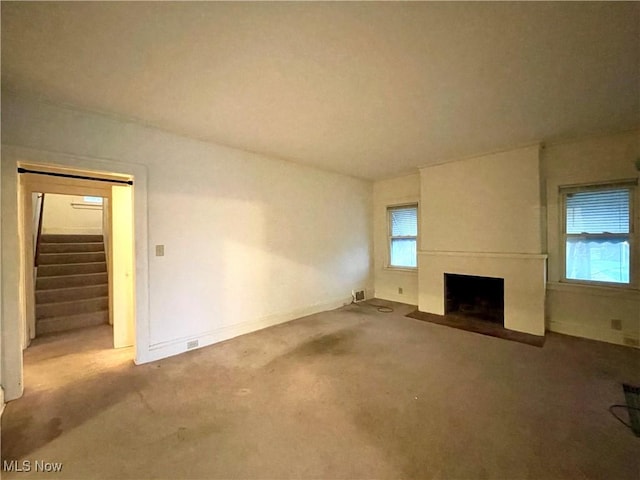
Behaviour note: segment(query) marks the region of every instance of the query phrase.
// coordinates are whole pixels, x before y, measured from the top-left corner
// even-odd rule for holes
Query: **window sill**
[[[389,272],[405,273],[412,274],[417,274],[418,272],[418,268],[416,267],[401,267],[385,266],[382,270]]]
[[[593,285],[578,283],[552,282],[547,282],[547,290],[562,292],[577,294],[583,294],[596,296],[613,297],[635,300],[640,299],[640,289],[630,286],[613,286]]]

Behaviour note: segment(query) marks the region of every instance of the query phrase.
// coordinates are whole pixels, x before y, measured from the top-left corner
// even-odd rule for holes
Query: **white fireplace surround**
[[[445,295],[444,274],[454,274],[491,277],[504,279],[504,327],[511,330],[542,336],[545,332],[545,305],[546,263],[547,255],[541,254],[453,252],[443,251],[420,251],[418,255],[419,269],[419,311],[442,315],[445,313]]]

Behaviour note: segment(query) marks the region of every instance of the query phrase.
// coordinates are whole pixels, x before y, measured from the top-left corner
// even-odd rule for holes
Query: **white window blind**
[[[630,233],[630,190],[625,188],[594,191],[589,191],[567,194],[566,203],[566,233],[571,234],[589,233],[593,234],[604,233]]]
[[[416,206],[411,207],[398,207],[390,209],[391,219],[391,224],[392,236],[417,236],[417,217]]]
[[[388,208],[389,219],[390,247],[390,266],[397,267],[406,267],[413,268],[417,267],[417,205],[393,207]]]
[[[629,284],[631,279],[632,211],[633,186],[613,186],[596,186],[579,189],[569,189],[563,192],[565,215],[564,243],[565,247],[565,279],[571,280],[617,284]]]

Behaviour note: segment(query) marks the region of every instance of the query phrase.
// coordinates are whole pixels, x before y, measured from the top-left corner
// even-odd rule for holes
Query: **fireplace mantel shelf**
[[[508,253],[486,252],[470,252],[448,251],[419,250],[418,255],[439,256],[464,257],[472,257],[476,258],[480,257],[493,258],[502,258],[506,259],[508,258],[521,259],[538,259],[542,260],[547,259],[548,255],[544,254],[518,253]]]

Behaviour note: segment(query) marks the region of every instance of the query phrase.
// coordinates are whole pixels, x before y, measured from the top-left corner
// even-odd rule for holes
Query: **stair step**
[[[36,290],[36,304],[42,304],[62,302],[108,296],[109,284],[101,284],[97,285],[85,285],[72,287],[41,290]]]
[[[36,335],[39,336],[46,334],[57,333],[85,327],[108,324],[109,320],[109,316],[108,311],[99,311],[94,313],[75,315],[70,315],[41,319],[36,322]]]
[[[68,301],[52,303],[36,304],[36,320],[53,317],[66,316],[80,314],[93,313],[99,311],[108,310],[109,301],[108,297],[101,297],[79,300]]]
[[[45,265],[73,264],[77,263],[106,262],[105,253],[103,252],[85,252],[79,253],[75,252],[73,253],[42,253],[39,255],[38,262],[40,266]]]
[[[104,252],[104,244],[101,242],[93,242],[91,243],[40,243],[40,254],[57,253],[71,253],[94,252]]]
[[[42,291],[52,289],[59,289],[69,287],[97,285],[108,285],[108,277],[106,272],[102,272],[98,273],[80,274],[72,275],[50,276],[41,277],[40,274],[36,280],[36,291]]]
[[[79,263],[69,264],[47,265],[40,265],[38,268],[38,277],[58,276],[65,275],[72,275],[88,273],[99,273],[107,271],[106,262],[101,262]]]
[[[103,242],[103,235],[87,234],[41,234],[41,243],[80,243]]]

